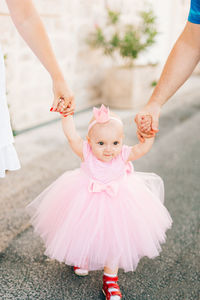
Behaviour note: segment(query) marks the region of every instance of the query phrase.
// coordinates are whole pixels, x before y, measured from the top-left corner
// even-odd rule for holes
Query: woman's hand
[[[148,104],[136,115],[135,120],[136,123],[138,128],[137,133],[138,138],[140,142],[144,142],[145,140],[145,138],[149,138],[154,137],[157,132],[159,131],[158,126],[159,122],[159,118],[161,109],[160,105],[154,102],[154,103],[151,104],[151,103]]]
[[[74,112],[75,106],[74,96],[73,95],[71,91],[67,85],[64,79],[57,79],[53,81],[53,85],[54,99],[51,111],[63,113],[62,114],[68,115]],[[62,105],[60,105],[60,103],[62,100]]]

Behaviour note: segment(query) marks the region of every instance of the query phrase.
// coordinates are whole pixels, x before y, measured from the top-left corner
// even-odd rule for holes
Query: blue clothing
[[[199,24],[200,24],[200,0],[191,0],[191,4],[188,18],[188,21],[192,23]]]

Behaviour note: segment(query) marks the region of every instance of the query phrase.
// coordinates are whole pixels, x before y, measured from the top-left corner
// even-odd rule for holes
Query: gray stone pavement
[[[123,295],[123,299],[132,300],[169,300],[173,299],[194,300],[199,299],[199,276],[200,272],[199,253],[199,220],[200,206],[199,202],[200,154],[200,140],[199,136],[200,122],[199,79],[195,77],[176,95],[174,100],[167,104],[161,117],[160,130],[153,148],[147,155],[134,163],[135,170],[154,172],[158,174],[164,179],[166,192],[165,203],[173,218],[173,227],[167,234],[167,241],[160,256],[153,260],[142,258],[136,271],[127,273],[119,272],[119,282]],[[16,146],[22,161],[22,169],[16,172],[8,173],[7,177],[0,182],[0,224],[1,228],[0,239],[0,299],[49,299],[53,300],[72,299],[78,300],[97,299],[104,299],[101,290],[101,272],[91,272],[87,278],[79,278],[73,274],[71,267],[46,258],[43,254],[44,247],[40,239],[34,234],[24,210],[25,206],[50,183],[66,170],[76,168],[79,164],[79,159],[73,155],[66,142],[61,131],[59,122],[40,128],[24,134],[16,138]],[[126,144],[136,144],[135,128],[132,119],[132,112],[120,111],[125,124]],[[87,127],[87,122],[90,112],[77,115],[76,120],[80,132],[84,137]]]

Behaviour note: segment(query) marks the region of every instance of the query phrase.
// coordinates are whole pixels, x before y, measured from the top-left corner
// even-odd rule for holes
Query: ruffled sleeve
[[[88,157],[91,150],[90,151],[90,146],[87,140],[86,139],[83,143],[83,156],[84,160],[87,160]]]
[[[123,145],[122,148],[122,153],[121,151],[122,158],[124,162],[127,162],[129,156],[132,148],[131,146]]]

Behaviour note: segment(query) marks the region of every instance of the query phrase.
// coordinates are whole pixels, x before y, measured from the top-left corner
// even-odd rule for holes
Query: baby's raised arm
[[[145,140],[142,144],[140,141],[140,143],[133,146],[131,150],[130,154],[128,158],[128,160],[135,160],[141,157],[150,151],[151,148],[154,142],[154,137],[146,139]]]
[[[83,158],[83,140],[79,134],[77,133],[74,121],[72,115],[70,115],[66,117],[62,117],[62,125],[64,133],[67,138],[71,148],[82,160]]]

